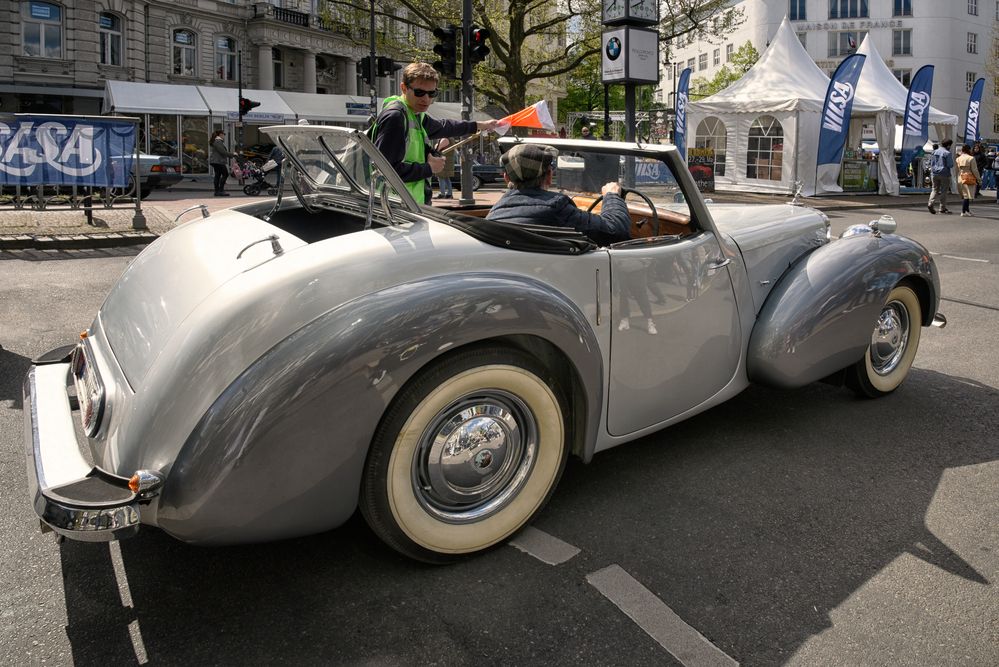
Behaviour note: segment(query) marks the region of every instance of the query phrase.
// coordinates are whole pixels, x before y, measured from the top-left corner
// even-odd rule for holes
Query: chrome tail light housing
[[[98,432],[105,409],[106,396],[105,389],[91,351],[88,338],[84,338],[76,347],[71,360],[71,371],[76,391],[82,426],[87,437],[92,437]]]

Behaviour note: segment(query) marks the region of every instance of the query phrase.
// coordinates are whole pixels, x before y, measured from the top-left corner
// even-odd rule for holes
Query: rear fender
[[[270,540],[324,531],[340,524],[355,511],[366,453],[381,417],[402,386],[433,359],[468,344],[504,336],[546,341],[570,359],[582,389],[585,423],[577,426],[587,439],[581,447],[592,452],[602,400],[602,366],[600,350],[588,321],[572,303],[548,286],[528,278],[489,274],[443,276],[390,288],[346,304],[316,319],[268,351],[221,394],[185,442],[164,486],[157,525],[184,541],[217,544]]]
[[[839,239],[816,250],[788,269],[768,297],[753,328],[747,355],[747,371],[751,382],[786,388],[799,387],[825,377],[852,364],[862,357],[870,343],[873,326],[890,291],[903,280],[911,283],[921,302],[923,327],[930,325],[939,303],[939,276],[928,251],[916,242],[901,236],[869,234]]]

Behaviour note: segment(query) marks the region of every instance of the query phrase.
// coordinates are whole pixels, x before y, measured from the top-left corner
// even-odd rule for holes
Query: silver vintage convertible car
[[[240,206],[180,225],[151,244],[125,270],[80,340],[36,359],[24,382],[26,442],[32,500],[44,527],[77,540],[102,541],[134,535],[143,524],[196,544],[226,544],[280,539],[334,529],[359,508],[376,534],[398,551],[426,562],[444,562],[500,544],[529,522],[552,495],[570,453],[588,462],[596,453],[645,435],[718,405],[754,383],[786,388],[836,378],[871,398],[894,391],[909,373],[924,325],[941,324],[938,273],[926,248],[893,232],[890,218],[854,229],[833,241],[823,214],[797,205],[732,206],[706,203],[673,146],[546,140],[560,150],[555,183],[583,209],[600,210],[599,184],[619,178],[625,187],[634,238],[606,246],[571,229],[495,222],[484,205],[447,209],[418,206],[363,133],[336,127],[280,126],[266,130],[285,150],[283,190],[276,199]]]

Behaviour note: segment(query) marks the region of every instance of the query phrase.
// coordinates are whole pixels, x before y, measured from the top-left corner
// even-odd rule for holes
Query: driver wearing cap
[[[620,186],[615,182],[606,183],[602,188],[603,202],[601,215],[580,210],[568,195],[546,190],[552,183],[554,165],[559,152],[551,146],[533,144],[518,144],[505,153],[501,159],[508,188],[486,216],[489,220],[568,227],[572,227],[600,245],[630,239],[631,220],[626,204],[620,195]]]

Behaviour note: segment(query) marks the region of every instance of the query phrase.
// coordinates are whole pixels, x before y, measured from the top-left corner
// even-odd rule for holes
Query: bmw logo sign
[[[610,60],[615,60],[620,56],[622,49],[621,40],[616,36],[609,39],[606,46],[606,54]]]

